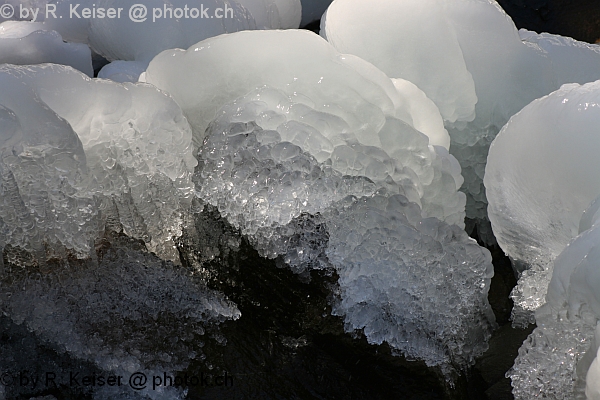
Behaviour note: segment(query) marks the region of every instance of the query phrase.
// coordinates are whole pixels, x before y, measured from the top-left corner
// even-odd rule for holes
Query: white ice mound
[[[554,262],[554,271],[547,295],[547,303],[536,312],[536,319],[538,326],[519,350],[519,355],[509,375],[512,380],[513,390],[516,399],[530,399],[536,397],[550,397],[560,399],[598,399],[599,393],[600,372],[597,354],[600,341],[600,283],[600,226],[596,224],[593,228],[584,232],[569,244]]]
[[[462,181],[458,164],[444,147],[429,144],[434,131],[443,138],[441,118],[429,99],[412,84],[399,81],[395,84],[375,67],[355,57],[338,54],[323,38],[306,31],[254,31],[226,35],[204,41],[186,50],[165,51],[151,62],[144,79],[171,93],[191,122],[199,163],[194,176],[197,196],[217,207],[224,217],[250,239],[262,255],[283,260],[297,272],[333,265],[340,277],[341,297],[335,313],[345,316],[347,330],[362,329],[371,343],[387,342],[398,352],[425,360],[428,364],[441,366],[447,374],[454,368],[465,368],[482,352],[494,322],[486,297],[493,269],[490,256],[461,230],[464,195],[456,191]],[[417,126],[431,134],[425,135]]]
[[[5,236],[5,244],[16,246],[34,246],[41,252],[41,246],[61,244],[82,257],[88,253],[94,240],[108,218],[116,218],[130,236],[144,239],[151,249],[170,259],[176,259],[171,237],[180,235],[182,211],[190,201],[193,190],[191,175],[196,162],[192,154],[191,131],[178,106],[165,94],[148,85],[118,84],[108,81],[90,79],[70,68],[56,65],[22,67],[8,66],[0,67],[0,102],[2,121],[0,149],[5,203],[0,210],[4,222],[13,233]]]
[[[89,76],[93,76],[91,53],[89,47],[84,44],[74,43],[65,43],[58,32],[45,30],[43,24],[23,21],[7,21],[0,24],[0,64],[15,64],[20,65],[50,63],[68,65],[81,71]]]
[[[150,63],[143,79],[170,93],[182,108],[192,127],[196,146],[200,146],[209,123],[217,116],[219,108],[247,94],[241,102],[258,125],[267,130],[277,129],[280,133],[287,132],[284,140],[293,142],[321,162],[331,158],[333,168],[344,174],[354,175],[362,174],[376,181],[384,181],[388,176],[398,182],[406,179],[411,182],[408,197],[422,206],[427,216],[434,216],[453,224],[463,225],[464,196],[455,190],[463,183],[458,165],[442,146],[449,143],[438,112],[424,94],[413,85],[400,82],[396,85],[379,70],[356,57],[338,54],[326,41],[307,31],[286,30],[242,32],[205,40],[185,50],[169,50],[162,53]],[[354,157],[365,157],[364,161],[355,160],[349,165],[334,160],[348,157],[346,148],[353,145],[370,147],[382,154],[368,156],[358,153]]]
[[[110,60],[148,61],[163,50],[174,48],[186,48],[201,40],[222,34],[251,29],[279,29],[298,28],[302,14],[300,0],[150,0],[142,2],[135,0],[83,0],[78,2],[57,0],[42,0],[21,5],[26,8],[38,7],[42,10],[34,17],[32,13],[28,19],[44,24],[45,29],[58,31],[69,42],[88,43],[93,50]],[[15,6],[18,14],[20,6]]]
[[[133,83],[138,82],[140,76],[146,69],[148,65],[148,62],[130,61],[123,61],[117,60],[106,65],[98,72],[98,78],[107,79],[122,83],[129,82]]]
[[[519,264],[531,268],[524,272],[513,294],[517,309],[534,310],[544,303],[544,298],[552,273],[552,261],[580,231],[589,228],[597,207],[592,210],[594,202],[600,194],[600,183],[596,177],[600,162],[596,154],[600,144],[600,133],[597,128],[600,121],[600,81],[581,86],[576,84],[565,85],[559,90],[530,104],[512,118],[497,137],[490,148],[485,177],[485,184],[489,199],[488,213],[498,242],[507,254]]]
[[[401,78],[411,81],[426,93],[436,104],[445,120],[470,120],[474,115],[474,107],[477,100],[473,80],[467,68],[456,33],[446,14],[444,5],[438,0],[417,0],[399,1],[391,0],[380,2],[374,8],[372,2],[364,0],[336,0],[330,5],[321,23],[323,36],[340,52],[356,55],[371,62],[392,78]],[[426,36],[421,34],[428,31]]]
[[[251,29],[269,29],[296,28],[300,25],[301,9],[299,0],[253,0],[235,1],[213,0],[176,0],[172,1],[158,0],[150,0],[143,4],[148,11],[145,21],[133,22],[128,17],[109,19],[90,19],[90,46],[109,60],[127,60],[148,61],[163,50],[175,48],[186,48],[201,40],[222,34]],[[126,12],[139,2],[135,0],[105,0],[99,3],[105,7],[122,7]],[[175,10],[181,11],[182,15],[178,17]],[[186,6],[191,11],[186,11]]]
[[[355,54],[371,62],[392,77],[404,78],[414,83],[435,102],[444,118],[452,140],[452,152],[461,164],[465,182],[462,189],[468,195],[466,214],[470,221],[467,228],[470,232],[476,224],[481,239],[490,243],[494,241],[486,214],[486,195],[482,181],[489,144],[509,118],[530,102],[559,88],[561,84],[574,82],[583,83],[600,79],[600,54],[597,46],[584,44],[568,39],[545,34],[537,38],[523,31],[523,42],[512,21],[494,0],[436,0],[380,1],[375,8],[369,0],[336,0],[331,4],[322,23],[322,34],[341,52]]]

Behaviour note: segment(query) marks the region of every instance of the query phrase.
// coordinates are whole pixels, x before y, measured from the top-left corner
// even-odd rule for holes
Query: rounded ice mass
[[[560,2],[543,2],[549,11],[541,18],[539,1],[449,0],[0,0],[0,399],[401,399],[600,399],[600,163],[600,46],[561,35],[560,24],[542,24],[559,17]],[[592,7],[577,18],[596,16]]]

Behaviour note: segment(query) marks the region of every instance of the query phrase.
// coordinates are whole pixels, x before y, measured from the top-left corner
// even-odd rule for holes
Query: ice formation
[[[81,362],[87,362],[100,369],[99,375],[107,376],[111,375],[122,376],[126,381],[134,373],[144,372],[149,377],[186,369],[191,361],[203,359],[202,346],[217,324],[226,320],[239,318],[240,314],[235,306],[221,295],[208,289],[187,271],[150,254],[136,241],[116,236],[102,242],[97,262],[73,262],[40,270],[33,265],[13,265],[3,271],[0,281],[0,310],[18,325],[23,325],[59,354],[64,353]],[[95,399],[131,398],[170,399],[185,398],[181,390],[174,387],[153,387],[150,383],[143,389],[135,391],[126,383],[119,387],[99,386],[87,388]],[[0,360],[6,371],[14,371],[15,365],[24,355],[19,353],[14,360]],[[23,388],[13,385],[6,388],[15,398]],[[31,372],[33,366],[28,364],[25,369]]]
[[[490,149],[485,179],[489,202],[488,213],[499,244],[517,264],[529,266],[530,270],[524,271],[513,295],[517,309],[533,311],[542,304],[552,273],[552,262],[575,236],[592,225],[590,221],[597,211],[593,207],[600,192],[596,171],[600,166],[595,150],[600,143],[596,127],[600,117],[600,81],[581,86],[577,84],[564,85],[560,90],[533,102],[512,118],[497,137]]]
[[[2,188],[5,206],[0,211],[5,233],[4,243],[37,251],[41,258],[44,246],[56,252],[57,244],[83,257],[91,251],[93,242],[107,218],[115,218],[121,222],[128,235],[145,240],[151,249],[167,259],[178,260],[171,237],[181,234],[182,213],[188,207],[192,193],[191,174],[196,163],[192,155],[191,131],[178,106],[166,95],[147,85],[123,85],[101,80],[92,80],[69,68],[55,65],[17,67],[7,66],[0,67],[0,107],[3,127],[2,156]]]
[[[492,272],[490,253],[478,246],[460,227],[463,218],[464,196],[456,190],[462,182],[457,161],[446,151],[447,137],[435,105],[414,85],[400,80],[393,82],[373,66],[357,58],[337,53],[328,43],[308,31],[283,31],[241,32],[202,41],[186,50],[164,51],[151,62],[143,79],[172,94],[192,125],[199,162],[194,178],[198,197],[214,205],[236,227],[246,234],[262,255],[281,258],[297,271],[333,265],[340,276],[341,298],[334,311],[345,318],[347,330],[362,329],[371,343],[388,342],[395,350],[443,368],[448,374],[453,367],[464,368],[485,348],[494,319],[486,299]]]
[[[554,262],[554,271],[547,295],[547,303],[536,311],[537,327],[523,345],[512,369],[507,375],[512,379],[513,391],[516,399],[529,399],[539,396],[561,399],[586,398],[590,400],[598,399],[599,392],[600,372],[598,365],[598,347],[600,343],[600,303],[598,297],[600,286],[599,263],[600,225],[596,225],[581,234],[567,246]]]
[[[452,139],[451,153],[460,161],[465,181],[462,189],[468,194],[466,214],[469,221],[467,228],[470,232],[476,224],[481,239],[492,244],[493,237],[486,219],[486,202],[485,189],[482,183],[488,148],[494,137],[510,117],[530,102],[557,89],[564,83],[584,83],[600,78],[600,54],[598,47],[547,34],[538,35],[523,31],[521,39],[512,21],[494,0],[462,0],[442,1],[436,0],[380,1],[376,7],[368,0],[335,0],[328,9],[323,20],[321,33],[338,51],[357,55],[372,63],[393,78],[403,78],[417,85],[439,108]]]
[[[125,61],[117,60],[106,65],[98,72],[98,78],[109,79],[119,83],[130,82],[134,83],[138,81],[140,76],[146,69],[148,65],[148,62],[132,61]]]
[[[0,24],[0,64],[13,64],[24,65],[31,64],[52,63],[68,65],[81,71],[89,76],[93,76],[92,62],[90,49],[86,45],[77,43],[65,43],[58,32],[45,30],[43,24],[23,21],[7,21]]]
[[[67,42],[87,43],[94,51],[110,60],[139,61],[148,61],[163,50],[174,48],[186,48],[201,40],[222,34],[251,29],[277,29],[298,28],[302,16],[300,0],[168,0],[149,0],[141,3],[136,0],[86,0],[78,1],[42,0],[17,3],[14,6],[18,13],[20,6],[30,9],[38,9],[43,10],[35,16],[30,15],[29,19],[42,24],[47,30],[57,30]],[[54,13],[45,13],[47,9],[51,9]]]
[[[186,270],[166,260],[179,260],[172,238],[181,234],[183,216],[189,212],[194,188],[191,179],[196,160],[193,156],[191,129],[177,104],[166,94],[149,85],[117,83],[91,79],[69,67],[46,64],[37,66],[0,65],[0,225],[2,254],[0,266],[0,310],[18,325],[24,325],[58,352],[91,364],[103,371],[124,376],[139,371],[155,374],[185,369],[192,359],[202,358],[199,349],[204,330],[222,321],[239,317],[239,310],[221,295],[209,290]],[[105,398],[146,396],[156,399],[172,399],[183,395],[173,388],[153,390],[149,387],[141,392],[123,393],[102,388],[93,393],[95,398]]]
[[[600,375],[596,358],[600,336],[595,333],[600,316],[598,267],[600,236],[598,218],[600,186],[597,182],[597,171],[600,166],[596,155],[600,142],[597,127],[600,120],[600,81],[583,85],[569,84],[545,97],[534,101],[514,116],[499,134],[491,146],[486,169],[485,182],[488,192],[490,220],[499,243],[518,264],[531,265],[531,269],[524,271],[513,294],[517,315],[521,319],[547,301],[534,315],[538,326],[522,347],[510,373],[516,399],[528,399],[540,395],[560,399],[582,398],[597,399]]]

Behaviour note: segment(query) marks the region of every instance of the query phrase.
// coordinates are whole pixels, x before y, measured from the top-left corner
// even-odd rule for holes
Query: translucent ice
[[[93,75],[90,50],[87,45],[74,43],[65,43],[60,35],[54,31],[44,30],[43,24],[23,21],[7,21],[0,24],[0,63],[24,65],[31,64],[52,63],[69,65],[83,72],[89,76]]]
[[[482,181],[489,144],[508,119],[528,103],[559,88],[561,84],[573,82],[584,83],[600,78],[600,54],[595,46],[547,34],[539,36],[524,32],[521,39],[512,21],[494,0],[437,0],[381,1],[376,8],[368,0],[336,0],[331,4],[322,23],[321,34],[340,51],[357,55],[371,62],[393,78],[404,78],[414,83],[434,101],[444,118],[452,140],[451,152],[461,163],[465,183],[462,189],[468,194],[466,215],[469,220],[468,231],[476,225],[481,239],[490,243],[494,241],[486,217],[486,193]]]
[[[509,373],[514,389],[515,399],[529,399],[536,396],[550,397],[560,399],[582,398],[597,399],[599,394],[598,387],[600,380],[597,355],[600,342],[600,295],[600,225],[596,225],[572,241],[556,259],[554,263],[554,271],[547,295],[547,303],[535,312],[538,326],[523,345],[513,368]]]
[[[360,145],[336,147],[333,158],[319,162],[310,152],[310,143],[300,130],[291,131],[292,124],[281,123],[276,129],[268,130],[258,125],[264,122],[254,114],[256,103],[247,95],[223,109],[221,115],[209,126],[205,140],[198,154],[200,164],[195,178],[198,196],[219,208],[223,216],[247,235],[261,254],[270,257],[280,257],[297,272],[333,265],[340,277],[341,298],[334,308],[335,313],[344,317],[348,331],[363,330],[370,343],[387,342],[394,349],[408,356],[423,359],[429,365],[438,365],[449,375],[453,368],[465,368],[485,349],[494,318],[487,302],[487,292],[493,271],[489,253],[480,247],[457,226],[447,224],[436,218],[423,218],[420,206],[404,197],[412,185],[409,173],[400,183],[390,179],[372,180],[364,176],[377,164],[391,162],[380,149]],[[355,167],[342,173],[335,169],[337,162]]]
[[[180,234],[181,213],[189,203],[192,191],[191,174],[196,162],[191,153],[191,131],[179,108],[168,96],[147,85],[122,85],[107,81],[92,80],[69,68],[55,65],[30,67],[0,66],[0,99],[3,126],[2,159],[6,204],[0,211],[4,220],[14,233],[7,236],[7,244],[22,246],[33,243],[41,246],[39,235],[51,243],[61,244],[83,256],[90,250],[90,245],[107,218],[115,218],[123,224],[126,234],[145,240],[151,249],[170,259],[177,259],[171,238]]]
[[[593,218],[595,210],[588,210],[600,194],[600,185],[595,174],[600,165],[596,152],[600,145],[600,137],[597,133],[597,125],[600,121],[600,81],[581,86],[576,84],[565,85],[559,90],[530,104],[512,118],[497,137],[490,149],[485,179],[489,202],[488,213],[499,244],[517,264],[531,267],[522,276],[513,294],[517,309],[534,310],[543,304],[547,286],[552,274],[552,262],[571,240],[580,233],[580,226],[586,228],[592,225],[587,216],[591,212]]]
[[[214,119],[220,107],[266,85],[242,102],[253,102],[254,106],[245,108],[263,129],[285,129],[286,138],[312,155],[320,162],[332,158],[333,168],[345,174],[362,174],[379,182],[389,176],[397,182],[407,179],[414,185],[405,195],[422,206],[427,216],[435,216],[452,224],[462,225],[464,197],[455,190],[462,182],[458,165],[442,146],[447,146],[449,142],[438,112],[422,92],[409,83],[401,81],[393,82],[373,66],[355,57],[337,53],[328,43],[310,32],[288,30],[242,32],[211,39],[199,43],[186,50],[168,50],[153,59],[144,75],[146,81],[170,93],[182,108],[192,126],[196,147],[201,144],[210,121]],[[371,154],[378,149],[381,155],[365,156],[358,151],[354,157],[366,157],[362,164],[350,165],[334,160],[350,156],[352,144],[373,147]],[[380,160],[376,163],[367,160],[373,157]],[[418,175],[419,179],[410,178],[410,174]]]
[[[39,7],[44,11],[48,2],[54,13],[40,12],[36,19],[48,29],[59,31],[68,42],[88,43],[93,50],[110,60],[147,61],[163,50],[174,48],[186,48],[201,40],[222,34],[251,29],[277,29],[298,28],[301,18],[301,0],[170,0],[149,0],[142,3],[136,0],[83,0],[79,2],[55,0],[40,0],[31,5],[22,4],[27,7]]]
[[[429,143],[448,144],[441,118],[434,105],[416,86],[401,80],[393,82],[372,65],[352,56],[340,55],[327,42],[307,31],[287,31],[242,32],[206,40],[186,50],[164,51],[151,62],[144,79],[171,93],[191,122],[199,163],[194,176],[197,196],[218,208],[228,221],[246,235],[262,255],[283,260],[296,271],[333,266],[340,277],[340,297],[334,311],[345,318],[347,330],[363,330],[371,343],[388,343],[397,351],[442,367],[445,373],[468,366],[484,348],[494,322],[486,297],[492,272],[490,256],[460,229],[464,197],[456,191],[461,182],[459,165],[443,146]]]
[[[123,83],[126,82],[138,82],[140,76],[146,69],[148,64],[147,62],[131,61],[122,61],[114,61],[104,66],[98,73],[98,78],[109,79],[114,81]]]
[[[97,262],[59,262],[42,270],[9,264],[0,278],[0,310],[16,324],[25,326],[58,353],[66,353],[74,359],[92,364],[108,375],[119,375],[128,379],[131,374],[143,371],[149,376],[185,370],[193,359],[197,362],[205,357],[201,351],[202,343],[208,339],[204,332],[214,330],[216,325],[226,320],[240,318],[240,313],[236,306],[217,293],[208,289],[186,270],[164,261],[142,249],[136,241],[116,235],[107,237],[100,242]],[[115,391],[106,395],[102,386],[93,388],[94,398],[130,398],[173,399],[184,398],[182,391],[171,387],[152,388],[149,384],[137,392],[140,396],[125,383]]]

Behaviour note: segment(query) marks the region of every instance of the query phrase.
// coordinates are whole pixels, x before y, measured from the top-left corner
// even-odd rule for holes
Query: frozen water
[[[118,60],[104,66],[98,73],[98,78],[109,79],[119,83],[130,82],[134,83],[138,81],[140,76],[146,69],[148,65],[148,62],[130,61],[122,61]]]
[[[412,0],[399,2],[392,0],[379,2],[377,7],[365,0],[336,0],[331,4],[322,20],[322,33],[337,50],[343,53],[354,54],[371,62],[392,78],[401,78],[411,81],[426,93],[437,105],[444,119],[450,121],[461,121],[473,119],[474,107],[477,100],[473,79],[467,68],[456,33],[447,18],[443,4],[436,0]]]
[[[36,246],[41,252],[42,240],[50,240],[49,244],[61,244],[83,257],[89,252],[91,244],[107,218],[115,218],[122,223],[127,234],[145,240],[149,247],[171,261],[178,259],[171,237],[181,234],[182,213],[189,205],[193,191],[191,177],[196,161],[192,155],[191,131],[179,108],[168,96],[147,85],[122,85],[107,81],[92,80],[67,67],[52,65],[34,67],[0,67],[0,100],[4,130],[2,167],[5,204],[0,211],[10,233],[6,237],[6,243],[18,246]]]
[[[91,363],[107,375],[113,374],[128,377],[135,372],[143,371],[149,376],[184,370],[192,360],[201,360],[206,357],[201,352],[202,342],[208,340],[206,332],[214,331],[220,322],[241,317],[235,306],[221,295],[208,289],[183,268],[179,268],[147,252],[134,240],[115,235],[104,238],[99,246],[98,262],[74,262],[49,266],[41,272],[36,268],[12,265],[4,271],[0,281],[0,309],[18,325],[24,325],[59,354],[64,353],[77,360]],[[116,388],[100,387],[93,388],[94,398],[128,398],[175,399],[184,397],[180,390],[170,387],[159,387],[154,390],[150,385],[136,393],[126,384]],[[111,392],[104,389],[118,389]]]
[[[62,244],[84,257],[88,253],[97,229],[92,197],[78,191],[78,187],[83,184],[83,176],[87,173],[86,157],[78,137],[67,122],[56,115],[53,111],[28,89],[20,77],[35,67],[26,66],[22,67],[0,66],[0,122],[2,129],[0,148],[1,199],[0,216],[2,220],[4,244],[8,244],[41,254],[45,244],[51,247]]]
[[[237,0],[235,1],[248,10],[255,21],[258,29],[291,29],[298,28],[303,14],[302,9],[302,5],[300,0]]]
[[[441,365],[444,372],[448,373],[448,366],[464,367],[473,363],[475,357],[487,349],[487,340],[494,325],[494,317],[487,301],[487,294],[493,270],[489,253],[479,246],[455,225],[448,225],[435,218],[422,218],[419,207],[400,195],[380,195],[346,200],[341,206],[333,207],[325,215],[330,238],[326,253],[340,275],[341,300],[334,308],[334,313],[345,317],[346,329],[363,329],[369,342],[378,344],[386,342],[410,358],[422,359],[429,365]]]
[[[89,38],[91,47],[97,52],[110,60],[147,61],[163,50],[180,47],[186,48],[200,40],[225,33],[241,30],[258,28],[255,20],[247,9],[237,2],[227,2],[223,0],[206,0],[201,4],[210,10],[211,14],[208,18],[199,19],[185,18],[161,18],[153,21],[153,15],[148,14],[145,21],[139,22],[133,22],[127,17],[111,19],[90,19],[90,33]],[[167,2],[163,0],[150,0],[143,3],[147,10],[157,9],[163,14],[166,7],[183,9],[190,1],[184,0],[176,0]],[[137,0],[128,0],[116,2],[111,0],[106,0],[98,5],[121,7],[128,11],[133,5],[138,3]],[[227,3],[233,14],[233,18],[210,18],[217,8],[224,8]]]
[[[416,84],[439,108],[452,139],[451,151],[460,162],[465,180],[462,190],[468,195],[466,213],[469,220],[468,231],[472,231],[476,225],[481,239],[489,243],[494,242],[486,214],[486,192],[482,182],[489,145],[507,120],[528,103],[559,88],[561,84],[574,82],[585,83],[600,78],[600,57],[598,46],[590,45],[548,34],[537,35],[523,31],[520,37],[512,21],[494,0],[460,0],[442,1],[436,0],[382,1],[375,7],[367,0],[336,0],[330,6],[322,23],[321,34],[341,52],[355,54],[371,62],[393,78],[404,78]]]
[[[596,172],[600,165],[596,152],[600,144],[600,137],[597,133],[597,125],[600,120],[600,81],[581,86],[576,84],[566,85],[548,96],[533,102],[512,118],[497,137],[490,149],[485,178],[489,202],[488,212],[499,244],[512,259],[531,268],[523,274],[513,294],[517,309],[534,310],[543,304],[545,292],[552,275],[552,261],[580,231],[584,210],[593,215],[591,220],[584,218],[584,225],[591,226],[594,211],[588,209],[600,193]]]
[[[84,44],[72,43],[65,43],[58,32],[45,30],[44,24],[21,21],[7,21],[0,24],[0,63],[24,65],[29,64],[54,63],[68,65],[81,71],[89,76],[93,76],[90,48]]]
[[[165,51],[151,62],[142,79],[170,93],[182,108],[192,126],[196,146],[200,146],[210,121],[214,119],[220,107],[242,96],[248,97],[229,107],[245,106],[243,114],[253,116],[243,122],[255,121],[266,130],[277,129],[284,138],[308,152],[320,162],[331,159],[333,168],[344,174],[365,176],[376,181],[384,181],[389,177],[397,182],[408,181],[409,185],[404,185],[405,195],[422,206],[425,214],[462,226],[464,215],[464,196],[455,190],[463,183],[458,165],[442,146],[448,145],[448,136],[441,123],[441,118],[429,100],[413,85],[401,81],[393,82],[370,64],[355,57],[337,53],[329,44],[310,32],[289,30],[242,32],[206,40],[184,50]],[[365,156],[360,149],[352,150],[351,145],[370,149]],[[365,160],[345,161],[348,157],[361,158]]]
[[[340,277],[341,297],[334,310],[345,318],[347,330],[362,329],[371,343],[387,342],[397,351],[441,367],[449,375],[454,368],[466,368],[484,349],[495,320],[486,299],[493,270],[490,255],[462,231],[464,196],[456,190],[462,182],[459,165],[443,145],[449,142],[436,106],[415,86],[402,80],[393,82],[370,64],[355,57],[340,54],[318,36],[306,31],[254,31],[226,35],[200,42],[186,50],[165,51],[152,61],[143,79],[171,93],[191,122],[199,163],[194,178],[197,196],[212,205],[249,239],[263,256],[280,257],[298,273],[311,268],[335,267]]]
[[[588,399],[596,399],[598,395],[598,383],[600,379],[597,354],[600,341],[600,303],[598,294],[600,287],[599,263],[600,257],[600,226],[596,225],[572,241],[556,259],[554,263],[554,272],[548,291],[546,304],[535,313],[538,326],[520,350],[514,367],[509,373],[513,383],[515,399],[528,399],[540,395],[560,399],[585,398],[584,390]]]
[[[146,14],[131,16],[130,11],[141,3],[136,0],[83,0],[78,2],[55,0],[40,0],[42,1],[20,3],[25,7],[40,7],[41,11],[35,21],[41,23],[49,30],[57,30],[68,42],[88,43],[93,50],[109,60],[148,61],[163,50],[174,48],[186,48],[201,40],[222,34],[251,29],[277,29],[298,28],[302,14],[300,0],[172,0],[150,0],[143,2]],[[46,3],[56,7],[53,14],[45,15]],[[86,18],[85,9],[96,12],[96,17]],[[113,17],[109,17],[108,9],[114,9]],[[105,17],[98,16],[101,8]]]
[[[334,309],[335,313],[345,317],[347,330],[363,329],[370,343],[386,342],[403,354],[425,360],[428,365],[441,365],[447,374],[455,367],[461,368],[471,364],[475,356],[485,350],[494,318],[487,302],[487,292],[493,271],[489,253],[481,248],[458,227],[449,225],[435,218],[423,218],[419,205],[409,202],[402,191],[410,182],[395,183],[392,179],[373,181],[364,176],[370,167],[352,171],[353,176],[336,171],[334,163],[350,164],[348,157],[365,165],[372,156],[386,156],[379,150],[363,146],[343,146],[334,159],[327,159],[321,163],[304,149],[307,139],[289,135],[286,123],[273,130],[264,130],[256,121],[256,116],[246,110],[256,107],[247,96],[224,108],[222,115],[209,126],[208,134],[199,153],[200,165],[195,179],[199,197],[218,207],[222,215],[249,237],[259,252],[268,257],[280,256],[297,272],[334,265],[340,277],[341,299]]]

